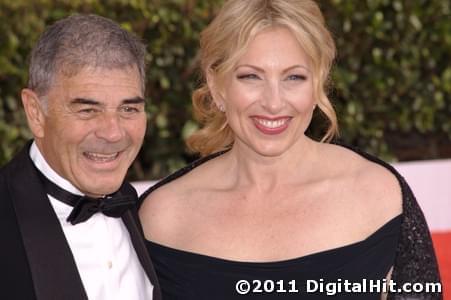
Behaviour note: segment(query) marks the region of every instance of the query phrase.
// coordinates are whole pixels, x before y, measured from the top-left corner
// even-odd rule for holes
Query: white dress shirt
[[[55,211],[71,250],[88,298],[92,300],[148,300],[152,299],[152,293],[153,287],[140,263],[130,238],[129,233],[121,219],[108,217],[101,213],[94,214],[90,219],[85,222],[73,225],[65,220],[71,212],[72,207],[48,195],[51,204]],[[60,176],[48,165],[35,143],[33,143],[30,150],[30,156],[36,167],[50,180],[62,188],[74,194],[83,195],[71,183]]]

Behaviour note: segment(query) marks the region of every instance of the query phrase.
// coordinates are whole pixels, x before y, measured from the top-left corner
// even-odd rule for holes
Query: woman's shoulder
[[[343,144],[329,144],[330,150],[335,153],[329,156],[333,158],[342,166],[343,170],[353,177],[357,181],[367,185],[387,192],[391,191],[397,194],[401,194],[401,187],[404,183],[401,175],[397,172],[395,168],[388,163],[377,157],[355,147]]]
[[[359,149],[343,144],[333,143],[335,144],[323,144],[322,152],[335,176],[340,179],[340,183],[344,179],[349,185],[355,200],[360,202],[367,209],[373,212],[372,215],[388,220],[402,212],[402,205],[403,197],[402,186],[404,182],[402,178],[392,166],[380,159]]]
[[[170,244],[170,241],[166,241],[167,237],[175,236],[170,231],[180,227],[180,226],[187,217],[185,213],[193,202],[189,199],[194,199],[199,192],[212,184],[214,180],[215,175],[216,162],[215,158],[223,153],[217,153],[196,161],[177,171],[158,182],[144,193],[142,197],[142,204],[139,210],[140,219],[147,239],[163,242],[159,237],[164,237],[164,243]]]
[[[139,215],[146,239],[165,244],[172,244],[167,239],[174,236],[174,231],[178,224],[183,218],[182,209],[179,207],[185,202],[180,200],[187,196],[189,188],[186,184],[185,175],[164,184],[161,184],[146,195],[139,210]]]
[[[195,184],[199,176],[203,174],[205,170],[211,169],[210,165],[211,166],[217,157],[222,155],[227,151],[220,151],[198,159],[192,162],[180,169],[167,176],[148,189],[142,194],[140,198],[146,200],[149,198],[153,198],[157,195],[165,192],[165,190],[171,190],[174,186],[178,188],[185,186],[189,186],[191,184]]]

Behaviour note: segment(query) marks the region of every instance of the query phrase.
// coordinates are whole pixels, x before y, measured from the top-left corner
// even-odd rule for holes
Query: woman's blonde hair
[[[188,138],[187,143],[189,149],[204,156],[231,147],[234,141],[234,133],[228,125],[225,114],[218,109],[213,100],[212,94],[207,84],[207,74],[217,78],[222,78],[230,72],[246,50],[249,43],[258,33],[267,28],[278,26],[284,26],[290,30],[300,43],[310,62],[313,74],[314,96],[318,107],[329,121],[329,126],[321,141],[330,141],[338,132],[337,118],[332,105],[326,94],[326,89],[330,71],[336,53],[333,39],[325,24],[323,16],[317,4],[311,0],[229,0],[223,6],[213,21],[202,31],[200,41],[200,66],[203,77],[203,83],[193,94],[192,99],[194,116],[203,127]]]

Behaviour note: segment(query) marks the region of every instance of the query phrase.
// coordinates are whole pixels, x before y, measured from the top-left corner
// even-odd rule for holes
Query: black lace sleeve
[[[403,197],[403,217],[394,268],[392,274],[392,278],[397,285],[399,287],[406,283],[422,283],[424,288],[424,283],[440,283],[440,279],[437,261],[434,250],[430,233],[424,216],[410,188],[401,176],[397,174],[398,179],[400,180]],[[428,292],[424,291],[419,293],[395,293],[389,294],[388,299],[442,299],[442,293],[436,292]]]
[[[401,187],[402,197],[403,215],[399,239],[393,271],[391,279],[396,283],[396,288],[400,288],[403,284],[408,283],[410,284],[421,283],[424,288],[426,283],[441,284],[437,260],[435,254],[429,229],[422,211],[413,193],[405,180],[397,171],[394,167],[380,159],[361,150],[355,147],[345,144],[340,141],[333,142],[338,145],[343,146],[384,167],[390,171],[397,179]],[[389,293],[388,300],[421,299],[443,299],[442,292],[432,292],[424,291],[408,293],[407,292],[395,293]]]

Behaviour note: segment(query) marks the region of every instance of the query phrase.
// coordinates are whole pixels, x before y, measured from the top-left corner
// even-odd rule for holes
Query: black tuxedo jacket
[[[0,298],[11,300],[83,300],[88,299],[75,263],[74,259],[56,215],[48,199],[29,154],[30,142],[15,158],[0,170]],[[153,299],[160,300],[161,294],[155,272],[144,243],[142,230],[137,215],[137,208],[126,211],[122,219],[130,234],[131,240],[144,270],[154,286]]]

